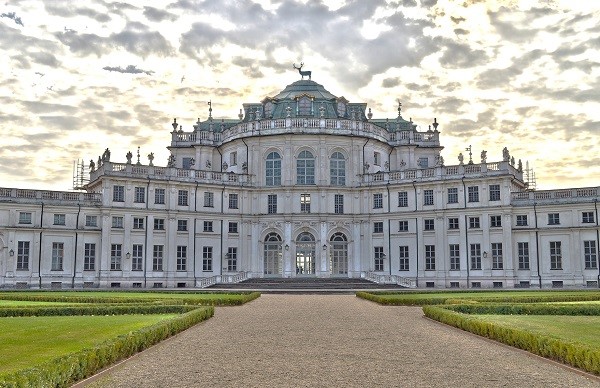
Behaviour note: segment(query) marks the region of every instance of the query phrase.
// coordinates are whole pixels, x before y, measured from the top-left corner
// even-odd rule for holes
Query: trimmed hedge
[[[0,375],[0,387],[66,387],[75,382],[90,376],[102,369],[145,349],[214,315],[214,307],[201,307],[181,315],[115,338],[104,342],[93,348],[87,349],[61,357],[52,360],[35,367],[4,375]]]
[[[109,303],[113,304],[130,303],[135,303],[146,304],[153,303],[176,304],[224,306],[231,305],[241,305],[259,297],[260,293],[256,292],[244,293],[231,293],[241,297],[235,299],[227,298],[220,298],[202,299],[190,297],[188,298],[169,298],[169,296],[152,298],[118,297],[110,296],[110,292],[107,292],[107,296],[78,296],[52,295],[51,290],[42,294],[30,295],[20,293],[11,295],[11,293],[0,294],[0,299],[5,300],[28,301],[39,301],[69,303]],[[219,295],[219,293],[211,293],[211,295]],[[168,293],[163,294],[168,295]]]
[[[40,306],[12,307],[4,308],[0,309],[0,317],[37,316],[64,316],[87,315],[114,315],[137,314],[160,314],[183,313],[199,308],[197,306],[161,304],[157,305],[153,304],[144,304],[110,305],[96,304],[98,305],[64,306]]]
[[[588,347],[584,345],[529,332],[524,330],[506,327],[453,311],[450,311],[447,307],[433,306],[423,306],[425,316],[438,321],[461,329],[482,336],[528,351],[535,354],[567,364],[594,374],[600,375],[600,350]]]
[[[596,301],[600,300],[600,294],[594,292],[586,293],[579,295],[562,295],[558,292],[554,295],[524,296],[517,295],[492,297],[488,296],[477,297],[473,296],[463,299],[454,295],[442,296],[427,296],[427,293],[423,293],[421,297],[414,298],[415,293],[407,293],[381,294],[368,292],[357,292],[355,296],[365,299],[384,305],[415,305],[420,306],[446,304],[463,304],[467,303],[471,304],[482,303],[498,303],[502,302],[517,303],[561,302],[582,301]],[[403,298],[403,294],[412,296]]]
[[[572,304],[566,305],[562,304],[481,304],[466,304],[444,305],[443,308],[457,312],[468,314],[483,314],[506,315],[557,315],[578,316],[600,316],[600,305]]]

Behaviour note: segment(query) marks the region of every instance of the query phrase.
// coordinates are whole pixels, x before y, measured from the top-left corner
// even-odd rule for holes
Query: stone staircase
[[[380,284],[361,278],[320,278],[298,277],[296,278],[251,278],[238,283],[218,283],[206,288],[210,290],[255,290],[263,292],[352,292],[359,290],[402,290],[407,288],[399,285],[389,284]]]

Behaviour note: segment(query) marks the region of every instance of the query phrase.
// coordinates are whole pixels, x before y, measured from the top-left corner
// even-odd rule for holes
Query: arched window
[[[338,152],[334,152],[331,157],[330,162],[330,184],[337,186],[345,186],[345,159],[342,153]]]
[[[302,185],[311,185],[315,184],[315,160],[311,152],[307,151],[302,151],[299,155],[297,161],[297,184]]]
[[[268,234],[265,238],[264,245],[264,258],[263,262],[264,266],[263,270],[265,275],[276,276],[280,276],[282,269],[282,240],[278,233],[273,232]]]
[[[348,259],[348,246],[347,237],[343,233],[337,232],[331,236],[330,241],[330,245],[331,249],[330,254],[330,267],[332,276],[344,276],[348,274],[348,266],[349,268]]]
[[[281,159],[280,155],[276,152],[270,152],[267,157],[265,170],[266,178],[266,186],[281,186]]]

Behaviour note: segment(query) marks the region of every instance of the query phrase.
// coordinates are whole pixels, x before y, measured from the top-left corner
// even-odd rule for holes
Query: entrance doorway
[[[296,242],[296,275],[298,276],[315,275],[315,240],[313,235],[307,232],[304,232],[299,235]]]
[[[270,233],[265,237],[264,248],[264,275],[271,276],[282,276],[282,240],[280,236],[276,233]]]
[[[330,260],[330,264],[331,272],[332,276],[341,275],[348,275],[348,245],[346,236],[342,233],[338,232],[333,235],[330,240],[331,252]]]

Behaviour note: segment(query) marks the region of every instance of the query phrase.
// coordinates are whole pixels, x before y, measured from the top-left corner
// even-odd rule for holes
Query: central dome
[[[276,100],[293,99],[298,96],[306,94],[313,96],[316,99],[336,99],[337,97],[333,95],[328,91],[321,85],[311,80],[299,80],[289,85],[277,95],[272,98]]]

